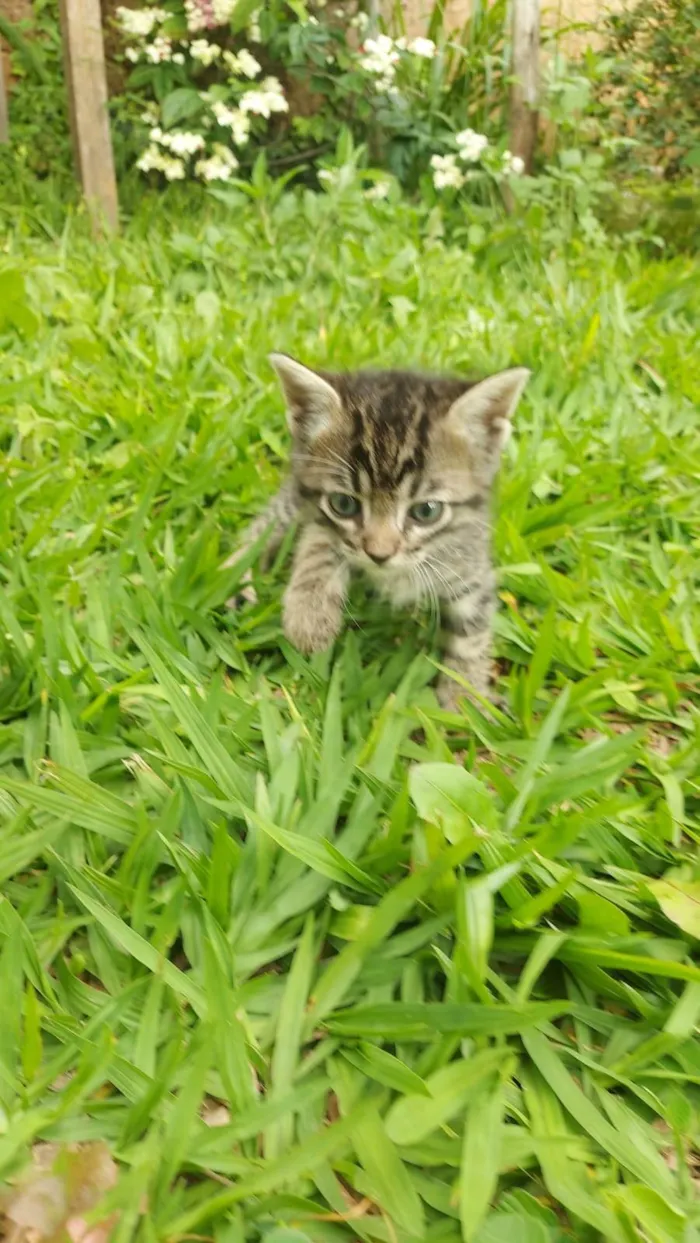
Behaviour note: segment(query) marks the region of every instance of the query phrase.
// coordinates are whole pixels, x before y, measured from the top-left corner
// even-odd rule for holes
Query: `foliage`
[[[166,0],[163,8],[118,9],[117,14],[127,43],[123,55],[135,65],[123,99],[116,104],[120,118],[132,118],[142,150],[137,164],[145,172],[157,171],[172,181],[190,176],[211,180],[231,180],[238,167],[248,171],[262,145],[270,168],[311,164],[334,149],[343,130],[349,130],[357,144],[368,145],[373,162],[383,165],[408,188],[414,190],[432,155],[450,148],[453,134],[478,117],[497,135],[503,103],[503,40],[505,0],[483,13],[479,9],[459,36],[448,36],[439,5],[431,25],[431,36],[412,39],[369,30],[367,14],[346,3],[342,9],[319,3],[311,9],[274,0],[254,12],[241,0],[235,6],[228,0]]]
[[[68,118],[56,0],[34,0],[32,8],[32,24],[4,22],[0,34],[4,34],[12,52],[13,81],[9,95],[9,106],[12,141],[10,146],[0,150],[0,188],[16,193],[17,183],[31,178],[51,180],[53,196],[64,190],[71,164]]]
[[[698,427],[700,286],[688,259],[641,264],[636,254],[605,250],[506,262],[496,245],[476,254],[443,241],[439,215],[341,190],[277,194],[259,177],[250,194],[197,213],[178,187],[144,205],[121,240],[94,246],[73,221],[56,244],[20,226],[8,235],[0,266],[3,517],[2,583],[0,976],[6,1005],[0,1025],[0,1178],[16,1186],[35,1143],[105,1145],[120,1174],[95,1210],[97,1224],[116,1214],[114,1240],[265,1239],[270,1243],[430,1240],[541,1243],[698,1239],[692,1175],[698,1146],[697,860],[700,726]],[[535,370],[503,471],[496,536],[502,601],[497,636],[503,709],[448,717],[436,707],[430,621],[392,617],[359,593],[336,651],[306,661],[283,642],[278,613],[289,548],[268,573],[255,572],[259,600],[233,613],[222,607],[244,567],[218,569],[238,530],[275,486],[287,447],[283,413],[265,354],[283,348],[316,364],[408,363],[469,372],[527,362]]]
[[[606,40],[605,52],[609,73],[599,85],[598,98],[603,107],[606,121],[612,132],[632,141],[624,149],[627,164],[634,168],[643,168],[670,179],[700,168],[700,136],[698,132],[698,117],[700,110],[700,0],[640,0],[617,13],[608,14],[605,24]]]

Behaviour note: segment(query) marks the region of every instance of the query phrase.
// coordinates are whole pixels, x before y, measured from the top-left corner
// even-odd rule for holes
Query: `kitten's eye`
[[[444,511],[444,503],[439,501],[426,500],[415,504],[410,507],[408,511],[409,517],[421,525],[429,525],[435,523],[442,515]]]
[[[327,499],[330,507],[335,514],[342,518],[351,518],[356,516],[360,512],[361,506],[359,500],[355,497],[349,494],[337,492],[329,494]]]

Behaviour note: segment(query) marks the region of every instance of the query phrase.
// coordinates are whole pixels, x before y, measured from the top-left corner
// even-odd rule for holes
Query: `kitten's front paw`
[[[326,595],[320,596],[313,593],[300,594],[289,591],[285,596],[283,614],[283,629],[286,637],[301,653],[310,654],[324,650],[329,647],[340,631],[342,623],[342,601]]]

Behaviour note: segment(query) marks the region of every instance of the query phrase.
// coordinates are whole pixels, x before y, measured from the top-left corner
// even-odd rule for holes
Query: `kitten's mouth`
[[[405,574],[408,567],[402,554],[398,553],[386,559],[377,559],[362,551],[356,555],[357,563],[363,570],[371,572],[372,576],[377,575],[384,577],[388,577]]]

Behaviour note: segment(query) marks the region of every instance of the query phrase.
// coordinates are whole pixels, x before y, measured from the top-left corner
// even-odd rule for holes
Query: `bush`
[[[9,102],[12,144],[3,151],[0,166],[0,184],[8,186],[27,173],[39,178],[67,171],[71,166],[69,127],[57,7],[53,0],[33,0],[33,23],[12,23],[2,18],[0,33],[8,43],[12,54],[12,79]]]
[[[229,181],[238,174],[248,174],[261,147],[271,170],[298,167],[306,174],[333,151],[343,130],[349,130],[355,143],[367,146],[371,160],[397,177],[405,188],[415,191],[433,156],[456,155],[455,137],[477,123],[498,140],[502,129],[504,0],[466,27],[458,39],[448,37],[438,8],[427,36],[411,40],[381,32],[368,33],[368,16],[350,6],[329,8],[318,2],[313,11],[278,0],[251,14],[250,3],[231,4],[231,0],[166,0],[162,8],[117,9],[117,19],[125,39],[124,58],[134,66],[118,108],[123,135],[132,125],[140,170],[174,180]]]
[[[621,162],[625,167],[650,169],[669,180],[700,168],[700,133],[697,125],[700,108],[700,0],[641,0],[636,4],[606,19],[606,54],[610,71],[598,89],[598,98],[612,132],[631,141],[621,148]]]

